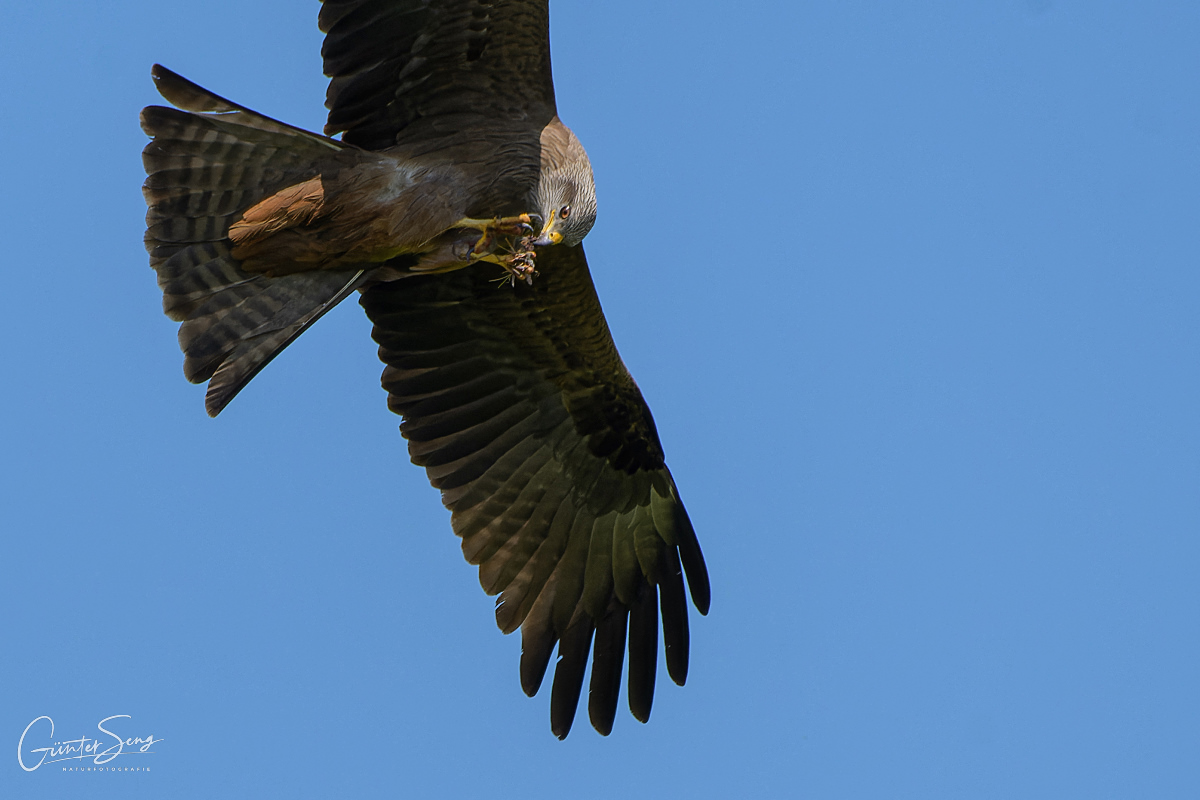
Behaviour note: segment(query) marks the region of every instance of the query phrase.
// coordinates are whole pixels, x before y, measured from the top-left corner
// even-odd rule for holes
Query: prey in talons
[[[531,285],[533,277],[537,274],[534,265],[535,261],[534,242],[543,221],[536,215],[524,213],[513,217],[500,217],[489,220],[464,219],[455,224],[456,228],[474,229],[481,232],[467,256],[468,262],[486,261],[501,266],[507,273],[499,279],[513,285],[519,280]]]
[[[487,261],[501,266],[506,273],[498,279],[501,284],[507,282],[513,287],[519,279],[532,286],[533,278],[538,274],[535,268],[535,252],[533,248],[534,235],[531,233],[519,238],[505,240],[494,244],[492,251],[480,254],[472,253],[472,261]]]
[[[512,287],[520,279],[532,286],[532,279],[537,273],[534,267],[535,257],[533,246],[537,231],[541,229],[542,221],[539,216],[525,213],[511,217],[498,217],[490,220],[466,218],[456,223],[455,228],[479,230],[481,234],[471,248],[466,259],[469,263],[484,261],[496,264],[504,268],[506,274],[500,278],[501,282],[507,281]]]
[[[538,273],[535,267],[535,253],[532,247],[532,236],[526,236],[517,241],[512,251],[502,254],[493,256],[494,262],[506,269],[506,274],[497,279],[500,286],[506,282],[514,288],[517,281],[522,280],[529,285],[533,284],[533,279]]]

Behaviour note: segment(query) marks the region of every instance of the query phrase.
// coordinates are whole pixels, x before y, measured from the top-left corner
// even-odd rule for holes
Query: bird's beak
[[[541,232],[537,239],[533,240],[533,245],[538,246],[542,246],[558,244],[562,241],[562,234],[552,229],[554,225],[553,219]]]

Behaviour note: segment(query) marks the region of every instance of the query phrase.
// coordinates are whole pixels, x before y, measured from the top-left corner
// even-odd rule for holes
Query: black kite
[[[602,735],[611,731],[628,640],[628,697],[632,714],[644,723],[651,711],[661,623],[668,673],[680,685],[687,675],[689,639],[684,579],[701,614],[709,610],[709,582],[701,550],[668,469],[649,409],[614,347],[580,246],[597,213],[591,168],[581,144],[557,118],[550,66],[547,0],[324,0],[320,14],[329,114],[324,136],[289,126],[229,102],[156,65],[152,73],[162,95],[181,110],[153,105],[142,112],[142,127],[153,140],[145,149],[148,248],[170,318],[178,321],[188,380],[208,383],[206,406],[214,417],[266,363],[331,307],[358,290],[386,366],[382,380],[412,455],[441,493],[468,561],[479,566],[484,591],[498,596],[496,618],[503,632],[522,631],[521,686],[533,696],[559,644],[551,699],[551,730],[564,738],[572,725],[591,649],[590,719]]]

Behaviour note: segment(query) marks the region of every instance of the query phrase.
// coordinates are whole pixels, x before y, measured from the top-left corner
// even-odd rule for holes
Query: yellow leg
[[[479,219],[465,218],[454,224],[453,229],[477,229],[482,233],[468,255],[469,262],[487,261],[503,267],[507,273],[501,280],[507,280],[514,284],[518,279],[532,284],[532,278],[536,273],[534,266],[534,254],[531,244],[536,228],[533,226],[540,226],[540,220],[528,213],[511,217],[499,217],[492,219]],[[502,243],[506,252],[497,253],[501,237],[514,237],[515,241]]]
[[[470,228],[477,229],[485,233],[493,233],[501,235],[525,235],[533,232],[536,221],[530,214],[522,214],[511,217],[498,217],[490,219],[482,219],[464,218],[455,223],[451,228]]]

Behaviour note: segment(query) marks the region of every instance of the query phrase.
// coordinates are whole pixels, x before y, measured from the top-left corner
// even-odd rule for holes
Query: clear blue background
[[[597,174],[601,219],[587,241],[593,272],[619,347],[646,394],[713,574],[713,613],[693,624],[691,679],[682,690],[661,679],[649,726],[621,711],[611,738],[597,737],[581,716],[565,744],[549,734],[547,692],[529,701],[517,685],[518,638],[501,636],[436,496],[408,458],[382,391],[367,319],[349,301],[279,357],[215,422],[180,372],[181,358],[143,249],[139,107],[158,101],[148,74],[154,60],[261,112],[316,130],[325,119],[315,3],[290,0],[53,0],[7,6],[3,39],[2,307],[0,647],[0,796],[15,798],[406,797],[1196,797],[1200,790],[1200,380],[1198,3],[1017,0],[966,2],[553,2],[553,52],[560,111],[588,147]],[[163,738],[145,774],[22,773],[12,753],[22,728],[43,713],[71,736],[92,735],[103,716],[132,714],[129,733]]]

